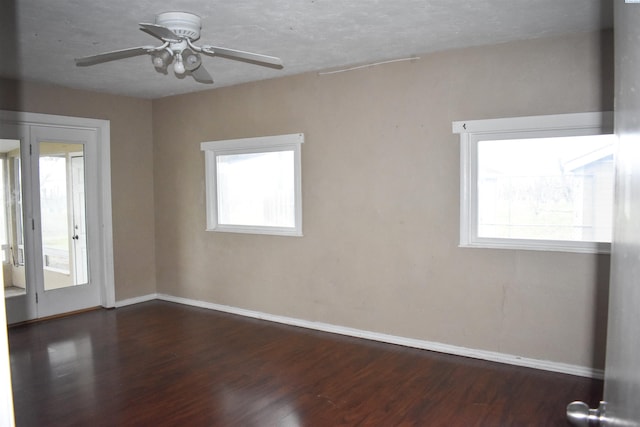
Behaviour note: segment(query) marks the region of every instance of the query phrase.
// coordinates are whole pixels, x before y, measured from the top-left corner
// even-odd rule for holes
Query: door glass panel
[[[20,156],[20,140],[0,139],[0,200],[3,207],[0,211],[0,258],[2,262],[2,269],[5,297],[9,298],[15,296],[26,294],[23,234],[21,161]]]
[[[40,142],[39,172],[40,182],[40,199],[44,287],[46,291],[84,284],[88,283],[87,269],[84,182],[83,149],[82,144],[65,144],[49,142]]]

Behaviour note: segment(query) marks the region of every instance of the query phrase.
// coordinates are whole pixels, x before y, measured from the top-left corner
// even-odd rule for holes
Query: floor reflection
[[[51,376],[58,378],[64,376],[74,375],[79,379],[82,377],[93,376],[94,372],[93,359],[93,352],[91,338],[88,334],[83,336],[77,336],[72,339],[65,340],[51,343],[47,345],[47,352],[48,364]]]
[[[303,427],[294,405],[288,399],[284,399],[275,394],[265,394],[263,390],[257,389],[235,389],[224,386],[217,392],[221,394],[220,399],[221,403],[224,408],[225,415],[228,420],[238,419],[238,414],[244,414],[243,421],[243,425],[249,427],[275,426],[282,427]],[[251,414],[256,414],[256,418],[252,420]]]
[[[87,333],[78,333],[63,339],[37,334],[31,337],[29,346],[11,346],[10,355],[14,400],[14,406],[19,407],[23,404],[25,398],[43,393],[50,398],[45,402],[39,404],[52,403],[60,414],[68,410],[63,403],[72,399],[75,404],[88,408],[97,408],[100,403],[96,388],[96,370],[94,366],[94,351],[91,335]],[[21,414],[17,421],[23,421],[23,425],[45,425],[46,420],[39,418],[38,412],[34,410],[25,415]],[[34,324],[31,328],[38,328]]]

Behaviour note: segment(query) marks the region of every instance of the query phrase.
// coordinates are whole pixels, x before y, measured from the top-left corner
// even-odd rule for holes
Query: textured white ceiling
[[[3,52],[0,58],[0,76],[13,77],[71,87],[146,98],[155,98],[310,71],[331,69],[407,57],[447,49],[595,30],[611,26],[611,1],[604,0],[231,0],[1,0],[0,35],[3,41]],[[166,76],[156,71],[147,55],[88,67],[75,67],[74,58],[124,48],[156,44],[157,40],[138,29],[138,22],[153,22],[157,13],[176,10],[196,13],[202,17],[201,43],[276,56],[284,61],[284,69],[276,70],[221,58],[204,58],[204,64],[215,80],[215,85],[198,84],[189,77],[179,79],[170,71]]]

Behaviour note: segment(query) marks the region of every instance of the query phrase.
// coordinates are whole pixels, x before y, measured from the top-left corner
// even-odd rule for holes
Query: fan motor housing
[[[177,35],[183,37],[185,37],[191,40],[196,40],[200,38],[201,18],[197,15],[186,12],[165,12],[157,15],[155,20],[155,24],[167,27]]]

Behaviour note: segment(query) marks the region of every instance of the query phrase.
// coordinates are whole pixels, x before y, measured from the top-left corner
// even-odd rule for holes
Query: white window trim
[[[302,206],[301,173],[301,145],[304,141],[304,133],[292,134],[205,142],[201,143],[201,150],[205,152],[206,217],[206,230],[211,231],[288,236],[302,236]],[[263,152],[274,152],[277,151],[294,151],[294,157],[295,227],[248,226],[219,224],[217,216],[218,209],[217,204],[217,170],[216,157],[222,155],[245,154]]]
[[[452,131],[460,135],[460,247],[480,248],[515,249],[587,253],[610,253],[611,243],[499,238],[486,238],[478,237],[477,228],[477,191],[472,191],[477,185],[477,142],[491,135],[492,140],[553,137],[609,134],[613,133],[613,112],[591,112],[583,113],[521,117],[499,119],[456,121],[452,123]]]

